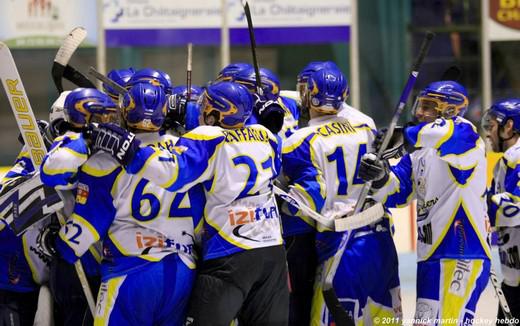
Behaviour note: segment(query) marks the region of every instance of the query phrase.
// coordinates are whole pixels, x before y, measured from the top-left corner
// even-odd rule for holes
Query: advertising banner
[[[68,0],[5,0],[0,2],[0,11],[3,17],[0,21],[0,40],[4,42],[11,48],[50,48],[59,47],[66,34],[76,26],[82,26],[87,29],[88,35],[82,46],[94,46],[96,43],[96,1]]]
[[[160,0],[104,0],[104,26],[106,30],[107,46],[139,45],[150,46],[183,44],[190,42],[197,44],[219,44],[222,19],[221,0],[198,0],[182,1]],[[324,0],[320,1],[308,0],[249,0],[256,38],[258,44],[292,44],[344,42],[349,40],[349,28],[351,20],[351,0]],[[226,11],[231,43],[237,45],[249,43],[246,20],[240,0],[227,0]]]

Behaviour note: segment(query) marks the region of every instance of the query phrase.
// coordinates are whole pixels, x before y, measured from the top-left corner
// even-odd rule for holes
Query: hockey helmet
[[[201,109],[204,119],[213,116],[216,121],[216,125],[229,129],[234,128],[241,128],[252,113],[253,105],[253,101],[252,96],[246,87],[240,84],[231,82],[223,82],[208,86],[204,92],[201,99]]]
[[[437,115],[444,118],[450,118],[456,116],[463,116],[467,109],[469,103],[467,91],[462,85],[454,81],[438,81],[430,84],[419,93],[413,108],[413,114],[415,116],[419,108],[426,110],[434,109]]]
[[[520,98],[510,98],[495,102],[486,112],[482,119],[482,126],[484,130],[489,130],[490,126],[490,122],[493,118],[496,120],[499,126],[504,126],[508,120],[513,120],[513,129],[516,133],[520,133]]]
[[[317,71],[310,75],[307,82],[307,88],[308,90],[305,101],[309,107],[319,112],[329,114],[336,114],[347,97],[348,86],[347,81],[343,74],[339,70],[335,69],[325,68]]]
[[[108,95],[96,89],[90,88],[77,88],[69,93],[66,97],[64,105],[65,119],[74,127],[80,128],[89,123],[96,122],[103,123],[118,122],[118,110],[116,105]]]
[[[280,90],[280,83],[278,77],[270,70],[266,68],[260,68],[259,70],[262,86],[263,91],[263,95],[266,100],[277,100],[279,96]],[[257,93],[257,86],[255,69],[252,67],[247,69],[239,71],[235,76],[233,80],[235,82],[245,86],[251,93]]]
[[[236,63],[232,63],[223,68],[218,74],[217,79],[216,77],[216,82],[227,81],[232,81],[235,76],[238,72],[251,68],[252,68],[252,65],[247,63],[238,62]]]
[[[148,83],[153,85],[162,87],[166,94],[171,94],[172,82],[170,77],[167,73],[160,70],[153,69],[149,68],[143,68],[145,69],[138,70],[130,79],[127,83],[127,89],[134,85],[140,83]]]
[[[166,114],[166,96],[162,87],[151,85],[153,84],[141,83],[137,83],[130,88],[128,92],[124,96],[122,102],[123,117],[128,127],[144,131],[158,131],[163,124]]]
[[[133,68],[128,68],[126,69],[114,69],[110,71],[107,75],[108,78],[113,81],[117,84],[123,87],[126,87],[126,84],[136,72]],[[115,101],[117,101],[120,95],[110,86],[104,83],[102,83],[103,91],[111,97]]]

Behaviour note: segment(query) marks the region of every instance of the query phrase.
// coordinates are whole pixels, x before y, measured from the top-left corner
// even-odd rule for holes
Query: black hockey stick
[[[323,286],[323,294],[325,302],[336,323],[337,326],[350,326],[355,324],[352,318],[344,309],[341,304],[333,287],[333,280],[349,239],[352,232],[347,232],[343,234],[338,250],[333,257],[329,269],[324,271]],[[434,33],[428,32],[423,41],[418,55],[415,61],[398,103],[396,107],[390,124],[380,147],[376,155],[378,159],[386,149],[400,117],[405,107],[408,98],[418,77],[420,68],[425,57],[429,50],[432,41],[434,37]],[[354,214],[359,213],[362,209],[363,205],[371,187],[372,182],[367,182],[364,185],[354,210]]]
[[[65,73],[66,68],[71,57],[76,50],[84,39],[86,38],[87,34],[86,30],[82,27],[76,27],[68,34],[64,41],[62,45],[59,49],[55,57],[51,72],[54,83],[59,93],[61,93],[64,91],[62,83],[62,79]]]
[[[95,68],[91,67],[89,69],[89,74],[93,76],[97,79],[113,88],[119,95],[123,95],[127,93],[128,91],[123,87],[118,84],[104,75],[98,72]]]
[[[96,87],[87,77],[70,65],[66,65],[64,72],[63,77],[79,87],[90,88],[96,88]]]
[[[248,30],[249,32],[251,49],[256,78],[257,94],[263,97],[263,90],[262,86],[261,79],[257,57],[256,52],[256,43],[253,26],[250,9],[249,5],[247,0],[242,0],[242,3],[248,26]]]

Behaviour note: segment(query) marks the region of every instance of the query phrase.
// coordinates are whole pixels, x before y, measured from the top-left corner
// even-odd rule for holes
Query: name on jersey
[[[170,249],[176,249],[176,251],[186,253],[190,255],[192,254],[193,245],[188,243],[188,245],[176,242],[172,239],[167,238],[162,235],[143,235],[140,231],[135,233],[136,244],[139,249],[144,249],[147,251],[142,254],[147,254],[151,248]]]
[[[252,208],[241,210],[229,210],[228,215],[229,221],[231,226],[244,225],[244,224],[253,223],[262,219],[267,219],[278,218],[278,214],[277,210],[275,206],[259,208],[254,209]]]
[[[224,130],[223,133],[225,137],[225,142],[229,143],[238,142],[262,142],[269,143],[269,136],[267,131],[253,128],[241,128],[243,129]]]
[[[356,133],[356,129],[347,121],[343,122],[334,122],[326,124],[318,128],[317,128],[316,132],[322,136],[327,137],[336,135]]]

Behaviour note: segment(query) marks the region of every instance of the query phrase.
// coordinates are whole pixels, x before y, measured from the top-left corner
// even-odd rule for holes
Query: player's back
[[[282,243],[277,207],[272,191],[272,181],[278,174],[280,167],[280,158],[278,152],[278,144],[275,136],[266,128],[260,125],[251,125],[243,128],[231,129],[205,126],[197,128],[180,139],[177,146],[186,148],[186,152],[195,151],[197,147],[205,145],[199,141],[203,134],[207,137],[213,137],[219,142],[209,160],[207,172],[201,172],[208,175],[203,179],[206,196],[206,203],[204,212],[205,222],[203,241],[204,259],[215,258],[244,250],[278,245]]]
[[[190,268],[195,268],[194,230],[202,214],[203,194],[194,190],[189,193],[178,193],[170,192],[137,175],[128,174],[106,153],[98,152],[83,165],[78,186],[75,215],[83,215],[101,234],[104,228],[108,228],[107,235],[103,240],[104,253],[103,276],[117,276],[144,265],[151,261],[157,261],[172,253],[178,253],[182,261]],[[158,147],[172,151],[177,138],[167,134],[162,136],[157,133],[144,133],[135,136],[141,140],[143,145]],[[101,219],[112,221],[108,226]]]

